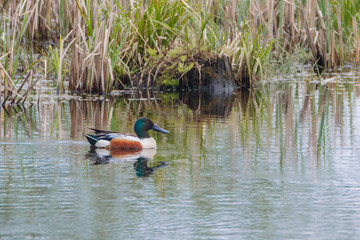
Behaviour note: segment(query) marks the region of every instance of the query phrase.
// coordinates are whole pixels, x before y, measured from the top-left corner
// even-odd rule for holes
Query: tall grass
[[[354,56],[356,52],[358,41],[356,30],[359,25],[359,14],[360,0],[334,1],[312,0],[299,2],[291,0],[287,1],[277,1],[269,0],[267,4],[262,7],[257,7],[253,4],[250,10],[253,16],[251,19],[254,24],[265,24],[269,30],[267,33],[268,38],[278,38],[279,47],[286,50],[290,50],[297,45],[309,48],[312,52],[314,64],[318,65],[321,69],[338,66],[344,63],[346,54]],[[259,1],[260,5],[262,1]]]
[[[246,82],[251,86],[264,76],[271,58],[282,59],[282,54],[293,54],[294,49],[301,47],[309,50],[312,54],[314,64],[321,70],[338,66],[351,59],[358,64],[360,51],[359,22],[360,0],[334,1],[315,0],[299,1],[268,0],[224,1],[167,0],[140,1],[108,0],[101,1],[87,0],[11,0],[0,2],[0,45],[2,69],[1,76],[7,73],[8,77],[1,84],[8,87],[15,81],[25,79],[17,77],[19,72],[23,76],[30,70],[44,73],[45,69],[35,62],[44,57],[55,74],[58,91],[70,90],[73,94],[82,93],[96,93],[105,94],[116,88],[135,87],[149,87],[157,85],[177,85],[186,72],[193,70],[198,71],[200,78],[203,64],[208,59],[227,56],[230,60],[236,83],[240,84]],[[46,47],[38,54],[37,49]],[[41,44],[34,47],[33,42]]]
[[[41,29],[36,27],[38,18],[36,16],[39,5],[34,2],[28,1],[23,1],[19,2],[15,1],[5,1],[1,7],[0,17],[0,51],[0,86],[1,94],[4,98],[1,102],[2,105],[24,103],[34,86],[40,78],[34,79],[34,69],[42,59],[35,52],[31,40],[41,33]]]

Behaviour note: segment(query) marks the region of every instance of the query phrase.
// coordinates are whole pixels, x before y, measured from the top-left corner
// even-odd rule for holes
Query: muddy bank
[[[248,77],[236,78],[230,60],[227,56],[211,56],[199,52],[191,56],[187,56],[185,61],[178,60],[185,55],[182,55],[168,60],[163,64],[157,68],[153,67],[153,71],[145,70],[140,71],[132,77],[132,81],[129,79],[125,79],[127,85],[140,89],[159,89],[163,91],[188,91],[197,90],[211,94],[218,95],[231,93],[238,88],[249,88],[250,86]],[[115,86],[116,88],[121,86]]]
[[[196,69],[191,69],[188,73],[184,75],[180,81],[180,87],[184,89],[191,90],[195,89],[217,95],[221,95],[223,93],[228,93],[233,91],[235,87],[239,87],[236,83],[234,79],[234,74],[230,63],[229,58],[224,56],[225,57],[219,57],[203,61],[200,62],[202,68]]]

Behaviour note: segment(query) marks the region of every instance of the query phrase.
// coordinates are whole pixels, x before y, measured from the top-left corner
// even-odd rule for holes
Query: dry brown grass
[[[329,3],[325,2],[326,6],[319,7],[319,1],[315,0],[309,0],[303,5],[292,0],[282,1],[267,0],[261,1],[250,1],[250,15],[249,19],[254,27],[261,25],[267,26],[267,39],[277,38],[281,48],[288,51],[294,48],[294,46],[299,45],[304,47],[308,46],[312,53],[314,59],[314,63],[320,65],[325,68],[334,67],[344,63],[345,59],[344,38],[343,28],[344,24],[342,19],[345,19],[348,9],[339,7],[340,3],[336,1]],[[354,42],[355,62],[358,62],[358,44],[357,27],[359,24],[355,15],[353,17],[353,33],[351,36]],[[323,12],[325,7],[328,15],[324,17]],[[331,13],[336,18],[331,18]],[[356,1],[348,1],[355,4]]]

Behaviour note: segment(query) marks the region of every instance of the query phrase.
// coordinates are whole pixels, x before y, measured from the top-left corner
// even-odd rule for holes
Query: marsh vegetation
[[[286,67],[295,62],[300,64],[310,63],[319,74],[325,70],[336,68],[347,62],[358,65],[360,46],[359,22],[360,0],[334,1],[313,0],[303,1],[248,0],[242,1],[214,1],[172,0],[136,1],[110,0],[101,1],[87,0],[10,0],[0,2],[0,70],[2,102],[19,102],[24,100],[39,78],[52,79],[58,93],[67,92],[74,94],[90,93],[95,94],[107,94],[116,89],[135,88],[187,88],[196,89],[209,85],[209,81],[221,78],[238,87],[251,87],[270,74],[288,73],[296,70]]]

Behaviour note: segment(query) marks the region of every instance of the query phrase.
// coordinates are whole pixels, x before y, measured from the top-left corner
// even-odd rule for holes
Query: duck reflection
[[[156,153],[156,149],[131,150],[127,150],[113,149],[109,150],[100,148],[91,148],[89,152],[85,156],[91,161],[93,165],[102,165],[111,163],[135,161],[134,164],[134,169],[138,177],[146,177],[152,174],[158,168],[166,166],[168,164],[165,162],[156,162],[152,161]]]
[[[134,164],[134,170],[136,171],[136,175],[139,177],[146,177],[152,174],[156,169],[166,166],[168,164],[165,162],[153,162],[150,167],[149,159],[144,157],[139,157],[135,163]]]

